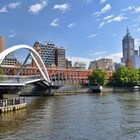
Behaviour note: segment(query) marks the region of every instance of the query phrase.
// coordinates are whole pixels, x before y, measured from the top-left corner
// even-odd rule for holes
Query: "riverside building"
[[[44,42],[46,43],[35,42],[33,46],[34,49],[38,52],[42,59],[45,65],[49,67],[56,66],[60,68],[65,68],[66,66],[65,50],[64,47],[56,47],[56,45],[52,42]],[[31,63],[34,65],[34,62]]]
[[[56,66],[60,68],[66,68],[66,61],[65,52],[65,48],[61,47],[57,47],[56,50]]]
[[[46,42],[43,44],[44,43],[35,42],[34,46],[33,46],[36,51],[40,53],[39,54],[41,57],[45,65],[50,66],[53,64],[55,64],[55,44],[51,42]]]

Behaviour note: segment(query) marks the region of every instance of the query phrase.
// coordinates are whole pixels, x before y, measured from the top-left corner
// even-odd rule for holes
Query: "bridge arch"
[[[50,84],[50,79],[46,68],[43,62],[43,61],[38,53],[31,47],[27,45],[16,45],[14,46],[13,46],[7,49],[0,53],[0,64],[1,66],[2,62],[4,59],[8,54],[13,52],[19,49],[24,49],[29,50],[29,53],[35,62],[44,79],[46,81]],[[42,65],[43,69],[43,71],[40,65],[41,62],[41,65]],[[40,63],[37,61],[37,59],[40,61]]]

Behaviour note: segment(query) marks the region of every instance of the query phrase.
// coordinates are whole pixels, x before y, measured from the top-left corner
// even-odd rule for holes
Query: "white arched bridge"
[[[56,86],[54,86],[50,80],[47,70],[39,54],[31,47],[27,45],[16,45],[7,49],[0,53],[0,65],[3,67],[2,63],[4,59],[5,59],[7,55],[19,49],[24,49],[28,50],[28,52],[27,56],[21,65],[20,70],[15,74],[17,75],[1,75],[0,78],[0,88],[13,87],[23,87],[28,84],[36,84],[47,89],[47,88],[51,87],[52,88],[56,88]],[[22,76],[20,74],[22,70],[26,64],[28,60],[31,56],[32,59],[35,63],[40,73],[39,75]]]

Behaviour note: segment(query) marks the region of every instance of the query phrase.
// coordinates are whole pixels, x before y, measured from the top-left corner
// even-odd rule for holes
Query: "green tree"
[[[123,67],[119,67],[115,72],[114,70],[111,82],[114,86],[122,87],[126,87],[138,85],[139,76],[139,72],[138,69],[133,68],[135,67],[129,67],[121,66]]]
[[[89,74],[88,80],[89,80],[91,84],[95,85],[99,84],[98,85],[104,86],[102,85],[106,84],[108,76],[106,71],[98,68],[96,68],[96,70],[95,68],[90,76]]]
[[[0,80],[3,80],[3,77],[1,75],[5,74],[4,73],[4,71],[2,67],[0,66]]]
[[[0,75],[3,75],[4,72],[2,67],[0,65]]]

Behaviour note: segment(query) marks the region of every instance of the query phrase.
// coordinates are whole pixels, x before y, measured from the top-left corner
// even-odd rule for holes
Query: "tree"
[[[1,76],[4,72],[2,67],[0,65],[0,74]]]
[[[127,67],[123,66],[121,67],[120,67],[113,72],[112,80],[111,81],[112,85],[120,87],[128,87],[138,85],[139,76],[139,72],[138,69],[133,68],[135,67]]]
[[[0,80],[3,80],[3,77],[1,75],[5,74],[4,73],[4,71],[2,67],[0,66]]]
[[[99,85],[103,86],[106,82],[108,77],[107,74],[108,73],[104,70],[97,68],[95,69],[94,69],[91,75],[89,75],[88,79],[92,85]]]

